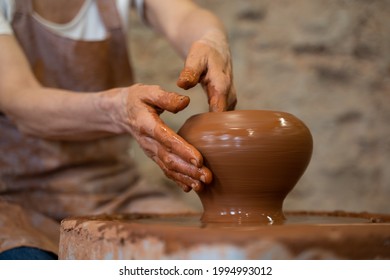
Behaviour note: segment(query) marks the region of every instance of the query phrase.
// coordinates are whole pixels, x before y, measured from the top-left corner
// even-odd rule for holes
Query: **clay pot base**
[[[236,225],[218,226],[214,224],[204,226],[199,220],[199,215],[150,215],[144,214],[101,216],[70,218],[63,221],[61,225],[60,247],[59,258],[64,259],[390,259],[390,251],[388,245],[390,238],[390,215],[380,215],[365,213],[327,212],[318,213],[314,212],[287,212],[285,223],[281,225],[264,225],[242,226]]]

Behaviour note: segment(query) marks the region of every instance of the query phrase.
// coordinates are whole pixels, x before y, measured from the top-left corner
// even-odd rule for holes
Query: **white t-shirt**
[[[103,40],[106,36],[106,31],[98,10],[97,3],[93,0],[86,0],[78,13],[70,22],[63,24],[59,24],[48,21],[35,12],[32,16],[43,25],[58,35],[76,40],[93,41]],[[13,34],[11,24],[15,9],[15,5],[14,0],[0,0],[0,34]],[[115,0],[121,19],[124,30],[126,33],[128,26],[128,21],[130,5],[134,4],[139,14],[143,17],[143,0]]]

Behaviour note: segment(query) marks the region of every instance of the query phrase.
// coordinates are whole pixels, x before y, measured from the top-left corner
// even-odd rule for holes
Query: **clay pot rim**
[[[210,115],[225,114],[244,113],[252,113],[259,112],[268,113],[281,114],[285,114],[294,116],[293,114],[288,112],[279,110],[263,109],[247,109],[249,110],[243,109],[237,109],[239,110],[235,110],[216,112],[204,112],[193,115],[192,117],[203,115]]]

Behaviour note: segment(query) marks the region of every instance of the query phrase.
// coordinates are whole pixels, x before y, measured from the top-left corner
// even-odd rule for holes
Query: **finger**
[[[203,189],[203,186],[201,182],[181,173],[175,172],[167,168],[164,163],[158,156],[156,156],[152,158],[159,166],[163,171],[166,177],[170,178],[171,179],[177,183],[182,187],[184,191],[188,191],[188,188],[193,189],[196,191],[199,191]]]
[[[189,192],[193,189],[192,188],[180,182],[175,181],[176,184],[180,187],[181,187],[184,192]]]
[[[189,192],[192,188],[197,189],[201,189],[201,184],[198,180],[198,182],[190,177],[186,176],[182,174],[181,175],[176,172],[169,170],[165,164],[164,161],[159,158],[158,153],[158,143],[152,138],[146,136],[141,138],[139,142],[146,155],[151,158],[155,162],[156,162],[160,169],[164,172],[165,176],[171,179],[177,183],[185,192]]]
[[[145,95],[142,99],[146,104],[174,113],[176,113],[182,110],[188,106],[190,99],[188,96],[181,95],[173,92],[169,92],[165,91],[158,87],[157,87],[149,94]]]
[[[193,146],[188,143],[181,137],[168,127],[162,122],[161,122],[155,126],[154,133],[154,137],[161,145],[165,147],[166,150],[178,156],[185,161],[192,164],[197,167],[202,167],[203,163],[203,158],[199,151]]]
[[[145,145],[153,139],[156,143],[149,144],[150,147],[147,149],[153,149],[154,153],[157,154],[157,143],[163,147],[167,151],[177,155],[179,157],[185,161],[197,167],[202,167],[203,163],[203,158],[199,151],[193,146],[186,142],[183,138],[178,135],[163,122],[159,117],[156,112],[150,112],[149,116],[141,119],[139,124],[140,126],[138,138],[138,142],[143,146],[142,142],[145,142]]]
[[[232,88],[227,95],[223,95],[216,93],[210,93],[211,97],[209,103],[209,111],[214,112],[229,111],[234,110],[237,104],[237,99],[236,95],[235,90],[236,89]],[[211,92],[214,90],[210,90]]]
[[[206,90],[209,100],[209,112],[219,112],[226,111],[228,107],[228,102],[230,86],[230,83],[226,77],[222,75],[214,75],[214,77],[207,77],[211,82],[205,81]]]
[[[212,173],[208,168],[204,167],[199,168],[182,160],[181,158],[176,155],[171,153],[162,146],[157,141],[150,137],[145,136],[139,141],[143,150],[144,150],[146,154],[156,162],[164,172],[166,176],[176,181],[179,181],[188,186],[197,190],[201,189],[201,182],[208,184],[212,182]]]
[[[207,70],[207,51],[203,44],[198,43],[194,43],[190,49],[185,62],[185,67],[181,72],[177,81],[177,86],[186,90],[193,87],[200,81],[201,77]]]
[[[229,97],[228,98],[228,103],[227,110],[229,111],[234,110],[237,105],[237,95],[236,90],[234,85],[232,85],[230,89]]]
[[[199,168],[182,160],[182,159],[171,153],[170,153],[163,149],[158,151],[158,157],[162,160],[167,169],[171,170],[171,171],[179,173],[184,174],[202,182],[207,184],[211,183],[212,177],[211,171],[207,168],[203,166],[203,167]]]
[[[227,110],[227,103],[225,97],[225,96],[218,95],[214,95],[210,98],[209,107],[209,111],[212,112],[222,112]]]
[[[197,71],[194,69],[189,67],[185,67],[181,72],[177,81],[177,86],[186,90],[191,88],[193,87],[199,82],[202,72]]]

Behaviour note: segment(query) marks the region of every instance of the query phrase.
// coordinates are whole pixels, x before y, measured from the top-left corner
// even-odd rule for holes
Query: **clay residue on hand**
[[[186,90],[195,86],[198,82],[199,78],[195,71],[193,69],[189,68],[184,68],[180,74],[180,75],[177,81],[177,86]]]

